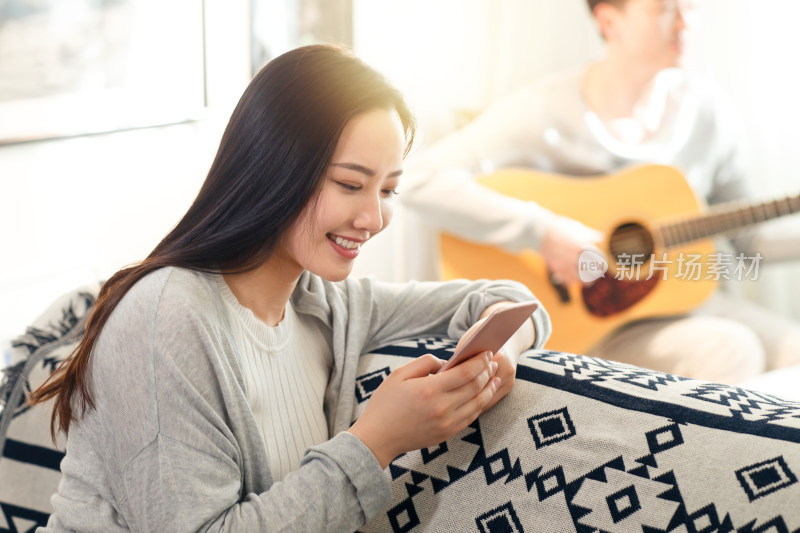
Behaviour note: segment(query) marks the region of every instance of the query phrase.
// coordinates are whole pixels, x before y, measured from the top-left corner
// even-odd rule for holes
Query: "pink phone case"
[[[440,369],[437,373],[452,367],[477,354],[486,351],[494,353],[501,348],[531,315],[538,307],[538,302],[521,302],[493,311],[489,316]]]

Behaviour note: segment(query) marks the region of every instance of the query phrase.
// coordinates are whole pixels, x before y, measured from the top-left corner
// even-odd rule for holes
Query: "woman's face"
[[[284,237],[280,251],[291,263],[331,281],[340,281],[348,276],[363,245],[387,226],[393,215],[396,190],[402,170],[405,142],[403,125],[397,112],[392,109],[376,109],[355,116],[345,125],[336,147],[317,201],[309,204]]]

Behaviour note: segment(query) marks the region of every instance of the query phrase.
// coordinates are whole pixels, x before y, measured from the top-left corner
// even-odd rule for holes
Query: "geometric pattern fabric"
[[[362,529],[363,533],[442,531],[493,533],[583,532],[692,532],[800,533],[800,403],[745,389],[683,378],[599,359],[553,351],[529,351],[520,358],[515,385],[510,394],[461,433],[438,446],[401,455],[386,470],[391,481],[393,501],[386,511]],[[357,412],[392,369],[426,352],[447,359],[455,343],[445,339],[429,336],[387,346],[361,359]]]

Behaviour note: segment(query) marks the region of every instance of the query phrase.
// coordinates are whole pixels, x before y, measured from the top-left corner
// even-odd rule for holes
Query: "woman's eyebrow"
[[[333,163],[332,166],[340,167],[359,172],[369,177],[373,177],[377,174],[375,171],[369,168],[357,163]],[[389,174],[388,177],[395,177],[400,176],[403,172],[402,168]]]

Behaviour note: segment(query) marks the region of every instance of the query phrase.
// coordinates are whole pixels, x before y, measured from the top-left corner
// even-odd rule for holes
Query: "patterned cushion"
[[[492,533],[591,531],[800,533],[800,404],[767,394],[664,374],[598,359],[551,351],[530,351],[521,357],[513,392],[463,432],[440,445],[398,456],[386,471],[392,485],[393,503],[361,531],[446,531]],[[0,533],[30,531],[45,523],[51,510],[49,498],[57,487],[64,442],[52,443],[49,433],[50,405],[27,408],[23,399],[74,349],[80,326],[95,298],[97,287],[80,289],[59,299],[14,344],[16,363],[3,371],[0,400]],[[424,353],[449,358],[455,343],[444,338],[426,337],[397,343],[362,357],[356,391],[357,413],[392,369]]]
[[[95,299],[98,287],[83,287],[61,297],[27,329],[26,333],[13,341],[14,359],[10,367],[3,369],[3,378],[0,384],[0,451],[0,533],[32,532],[37,525],[45,525],[51,511],[50,496],[56,491],[60,478],[60,462],[64,454],[64,439],[53,442],[50,435],[50,422],[51,404],[43,404],[31,408],[25,403],[30,391],[42,383],[64,358],[72,352],[76,345],[82,322]]]
[[[599,359],[551,351],[528,351],[520,360],[515,387],[509,395],[460,434],[439,445],[399,456],[385,472],[392,482],[393,502],[362,532],[449,531],[490,533],[579,532],[800,532],[800,403],[738,388],[678,377]],[[392,369],[427,351],[446,359],[455,343],[441,338],[421,338],[388,346],[362,358],[357,392],[359,409]]]

